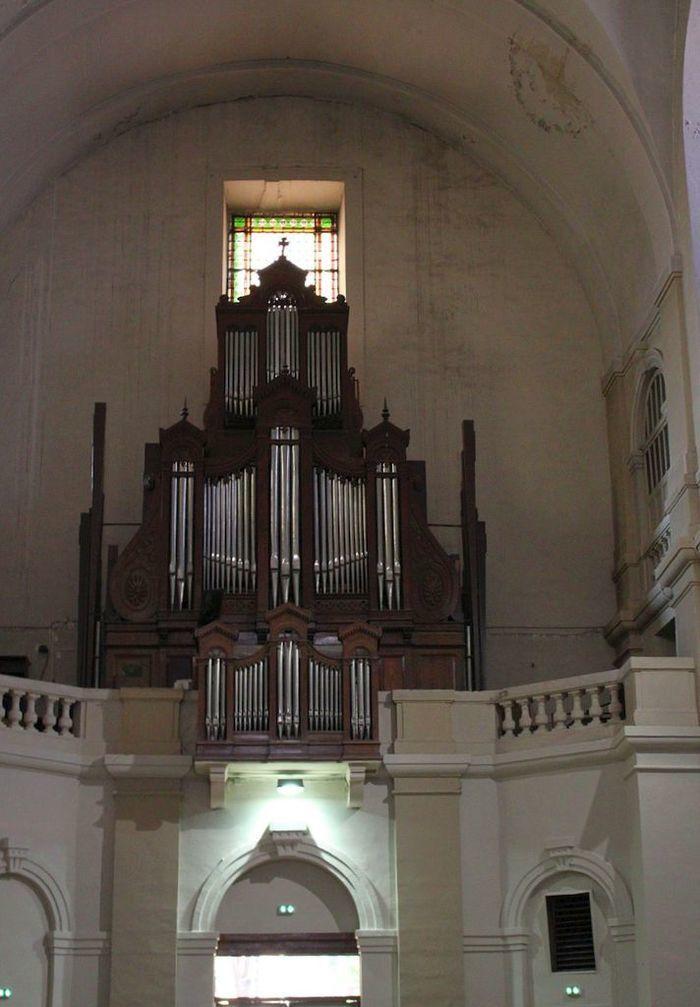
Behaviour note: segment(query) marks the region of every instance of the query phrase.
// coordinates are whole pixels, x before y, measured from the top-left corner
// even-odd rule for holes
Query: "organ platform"
[[[365,430],[354,371],[348,362],[348,306],[342,296],[329,304],[305,283],[306,274],[283,255],[259,273],[259,285],[235,302],[222,297],[216,308],[218,356],[201,428],[186,413],[145,449],[142,525],[120,555],[111,547],[104,612],[89,604],[100,592],[83,584],[82,608],[85,678],[89,680],[91,654],[101,662],[103,683],[112,686],[162,686],[194,678],[200,701],[198,758],[248,760],[292,759],[347,760],[377,756],[378,692],[394,688],[462,688],[475,685],[480,652],[485,536],[475,511],[473,426],[465,424],[462,504],[465,562],[446,554],[427,524],[425,464],[408,458],[409,432],[393,424],[386,405],[376,424]],[[84,521],[83,580],[99,569],[87,514]],[[89,622],[91,617],[100,631],[96,643]]]

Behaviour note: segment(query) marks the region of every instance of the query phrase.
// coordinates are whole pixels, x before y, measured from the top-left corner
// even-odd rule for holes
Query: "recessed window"
[[[595,970],[596,964],[590,901],[590,893],[583,893],[551,895],[546,897],[551,963],[552,972],[575,972]]]
[[[308,272],[307,283],[315,285],[316,292],[330,301],[336,300],[338,292],[338,216],[335,211],[319,212],[289,212],[282,215],[231,213],[228,240],[228,297],[234,300],[248,293],[253,282],[257,282],[256,273],[279,257],[282,251],[291,262]]]
[[[666,415],[666,394],[664,377],[660,370],[654,370],[648,384],[644,404],[644,442],[643,446],[648,492],[651,493],[660,483],[670,466],[670,457],[668,431]]]

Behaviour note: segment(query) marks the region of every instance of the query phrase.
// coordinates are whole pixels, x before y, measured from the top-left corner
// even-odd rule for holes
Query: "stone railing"
[[[559,750],[563,741],[598,743],[623,731],[631,736],[656,731],[682,735],[684,728],[696,728],[699,723],[694,663],[691,658],[632,657],[619,669],[498,690],[463,692],[444,690],[394,690],[390,696],[396,713],[391,755],[406,758],[441,753],[445,759],[459,762],[459,753],[471,753],[483,758],[534,748],[542,752]]]
[[[0,729],[40,733],[55,737],[80,737],[82,733],[83,690],[64,685],[0,675]]]
[[[590,675],[541,683],[505,690],[497,695],[495,702],[497,714],[497,732],[499,737],[511,737],[579,729],[617,723],[625,718],[624,687],[619,671],[611,671],[603,675]]]
[[[55,752],[57,746],[66,753],[81,753],[88,759],[115,752],[137,755],[176,755],[182,750],[180,709],[185,692],[181,689],[126,688],[117,690],[83,688],[49,682],[0,675],[0,742],[4,750],[38,755],[47,750]]]

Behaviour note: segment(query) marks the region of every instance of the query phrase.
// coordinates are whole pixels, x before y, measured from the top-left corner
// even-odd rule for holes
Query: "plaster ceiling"
[[[540,215],[577,267],[611,355],[634,333],[636,305],[645,302],[669,266],[675,249],[674,216],[664,163],[663,138],[654,132],[635,84],[635,72],[620,44],[620,24],[605,17],[620,6],[609,0],[287,0],[43,0],[9,0],[0,14],[0,224],[8,224],[51,179],[96,145],[143,122],[199,104],[263,95],[299,95],[361,103],[393,111],[463,147],[500,175]]]

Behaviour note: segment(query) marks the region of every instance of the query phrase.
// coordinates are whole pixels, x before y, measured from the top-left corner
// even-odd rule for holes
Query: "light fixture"
[[[565,988],[565,993],[567,997],[576,998],[582,996],[582,991],[579,985],[570,985]]]
[[[293,915],[295,912],[295,906],[292,904],[282,904],[277,907],[277,915]]]
[[[9,987],[0,987],[0,999],[8,999],[12,997],[13,993],[12,989]]]
[[[297,777],[280,777],[277,782],[277,789],[279,794],[285,796],[291,796],[298,797],[303,793],[304,787],[304,783],[302,779]]]

